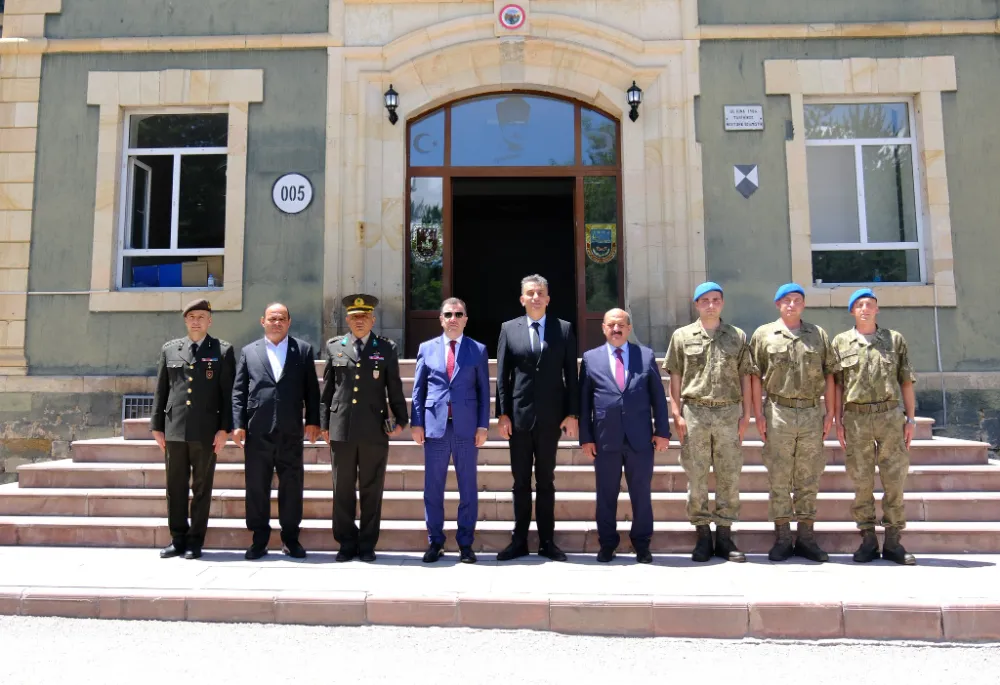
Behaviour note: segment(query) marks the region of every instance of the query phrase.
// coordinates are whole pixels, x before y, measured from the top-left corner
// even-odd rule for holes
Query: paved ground
[[[916,643],[736,641],[583,637],[528,631],[519,632],[437,628],[254,626],[242,624],[167,623],[0,617],[0,681],[5,685],[33,685],[66,682],[98,685],[179,683],[333,683],[350,682],[407,684],[453,682],[470,683],[689,683],[738,682],[746,685],[792,683],[815,685],[893,681],[912,685],[995,684],[1000,670],[1000,647]]]

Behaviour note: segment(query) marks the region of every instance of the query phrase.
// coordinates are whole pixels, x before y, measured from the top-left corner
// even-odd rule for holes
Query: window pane
[[[226,155],[183,155],[181,159],[181,169],[178,226],[178,248],[224,248],[225,234],[226,177],[227,159]]]
[[[879,147],[864,147],[862,151],[867,222],[868,242],[917,242],[917,230],[911,145],[888,145]]]
[[[410,128],[410,166],[444,166],[444,126],[445,114],[443,109],[432,115],[412,124]]]
[[[125,248],[140,249],[170,249],[172,186],[174,160],[173,156],[152,155],[134,157],[136,171],[132,175],[131,181],[132,185],[127,196],[131,204],[128,212],[132,222],[125,237]],[[147,177],[149,182],[148,233],[145,229],[143,213],[143,206],[145,199],[145,191],[142,185]],[[149,168],[147,172],[142,166]]]
[[[616,161],[617,142],[616,135],[616,126],[614,120],[592,110],[582,109],[581,116],[582,140],[582,156],[584,165],[614,165]]]
[[[884,251],[839,251],[813,252],[813,278],[818,283],[843,283],[920,282],[919,255],[917,250],[886,250]]]
[[[437,310],[442,300],[443,220],[443,180],[439,177],[429,178],[411,178],[410,186],[410,310]]]
[[[207,287],[211,276],[213,287],[222,287],[224,279],[224,259],[222,255],[215,256],[198,256],[125,257],[122,278],[122,288],[152,288]]]
[[[586,249],[586,294],[587,310],[593,312],[603,312],[618,306],[618,212],[617,177],[592,177],[584,179],[584,214]]]
[[[860,241],[860,232],[857,191],[855,153],[854,147],[826,146],[822,147],[807,147],[807,169],[809,193],[811,231],[813,243],[855,243]]]
[[[130,197],[131,205],[129,217],[129,228],[126,238],[126,248],[147,249],[149,245],[149,230],[151,187],[152,176],[151,169],[137,160],[131,158],[130,162],[132,187]]]
[[[451,114],[452,138],[451,152],[453,166],[559,166],[572,165],[575,160],[574,135],[574,106],[567,102],[547,98],[512,94],[471,100],[454,106]]]
[[[867,104],[818,104],[805,106],[805,125],[807,138],[814,139],[887,138],[910,137],[908,113],[908,105],[904,103],[869,103]]]
[[[156,114],[152,115],[130,115],[129,147],[153,148],[162,147],[223,147],[227,146],[228,130],[228,114]]]

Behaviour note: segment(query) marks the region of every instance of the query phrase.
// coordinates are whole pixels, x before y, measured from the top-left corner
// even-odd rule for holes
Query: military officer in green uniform
[[[789,283],[777,288],[774,301],[780,315],[776,321],[760,326],[751,337],[750,348],[754,369],[752,377],[752,397],[758,429],[764,443],[763,456],[769,479],[769,519],[774,522],[776,539],[768,555],[772,561],[784,561],[794,554],[814,561],[825,562],[830,558],[814,539],[814,526],[819,483],[826,464],[823,441],[835,419],[835,359],[827,332],[823,328],[802,320],[806,293],[800,284]],[[791,519],[797,520],[797,536],[793,546],[790,528]]]
[[[671,337],[663,367],[670,375],[671,410],[677,435],[682,444],[680,460],[688,479],[687,515],[699,534],[691,558],[697,562],[706,562],[714,555],[735,562],[745,562],[745,557],[731,537],[731,526],[738,518],[740,507],[739,483],[742,467],[742,440],[752,412],[750,375],[753,369],[745,332],[721,320],[724,302],[722,286],[707,281],[696,288],[693,299],[699,315],[698,321],[676,330]],[[709,510],[708,476],[710,469],[714,471],[716,486],[714,513]],[[710,524],[716,523],[716,540],[713,546]]]
[[[334,499],[333,534],[340,547],[336,560],[341,563],[357,557],[366,562],[373,562],[380,529],[381,509],[390,438],[400,435],[408,420],[396,346],[393,341],[372,333],[378,299],[371,295],[358,294],[345,297],[346,319],[350,332],[327,341],[321,414],[322,437],[330,443],[332,455]],[[360,531],[355,522],[355,484],[360,492]]]
[[[231,344],[207,334],[213,320],[209,300],[197,299],[184,306],[183,315],[188,336],[167,342],[161,349],[150,425],[154,439],[165,453],[168,524],[172,542],[159,553],[162,559],[182,555],[188,560],[201,557],[209,515],[217,454],[225,445],[232,427],[231,402],[235,371],[235,357]],[[188,522],[189,481],[191,486],[190,526]]]
[[[862,543],[853,555],[854,562],[865,563],[880,557],[878,540],[875,533],[876,511],[873,491],[876,465],[883,488],[882,508],[885,536],[882,557],[900,564],[913,565],[916,557],[906,552],[900,541],[901,531],[905,528],[904,487],[909,467],[908,452],[915,428],[915,377],[909,359],[906,341],[899,332],[877,326],[878,303],[872,289],[863,288],[854,292],[849,301],[849,309],[855,320],[855,327],[836,336],[832,343],[839,369],[836,375],[837,436],[846,453],[846,470],[854,485],[855,493],[852,514],[862,536]]]

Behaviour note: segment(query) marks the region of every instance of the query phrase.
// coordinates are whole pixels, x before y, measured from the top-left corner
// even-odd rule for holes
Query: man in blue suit
[[[638,563],[652,563],[650,544],[653,531],[651,488],[655,451],[667,451],[670,437],[666,397],[653,349],[627,342],[631,331],[631,315],[620,309],[612,309],[605,314],[602,328],[608,343],[584,353],[580,374],[580,441],[583,451],[594,460],[596,480],[596,513],[600,548],[598,562],[609,562],[614,558],[620,539],[617,529],[617,505],[623,467],[631,501],[633,518],[630,536]]]
[[[472,549],[478,512],[477,463],[479,447],[485,444],[489,422],[490,388],[487,351],[484,345],[462,334],[468,320],[465,302],[457,298],[449,298],[442,304],[440,318],[444,334],[421,344],[418,352],[412,396],[411,429],[414,442],[424,445],[425,463],[424,503],[429,546],[423,557],[424,563],[434,563],[444,554],[444,494],[449,462],[453,458],[459,489],[458,528],[456,537],[462,563],[476,563],[476,557]]]

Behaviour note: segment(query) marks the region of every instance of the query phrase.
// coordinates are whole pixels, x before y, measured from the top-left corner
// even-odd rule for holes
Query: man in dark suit
[[[556,561],[566,561],[566,555],[554,542],[554,472],[559,439],[564,430],[568,437],[577,437],[579,401],[575,337],[568,322],[558,319],[547,320],[546,309],[550,300],[547,281],[540,274],[522,278],[520,301],[527,315],[504,323],[499,336],[496,409],[501,437],[509,439],[513,487],[515,526],[510,544],[497,555],[498,562],[528,555],[527,539],[532,509],[532,470],[534,466],[536,484],[535,507],[540,555]]]
[[[632,508],[631,541],[638,563],[652,563],[650,544],[653,531],[653,514],[651,500],[651,484],[654,462],[654,451],[666,451],[669,444],[669,417],[665,391],[652,349],[627,342],[631,331],[631,316],[622,309],[612,309],[605,314],[602,328],[608,343],[584,353],[580,375],[581,398],[580,441],[583,451],[594,460],[596,481],[596,512],[600,549],[597,560],[608,563],[614,558],[620,539],[617,529],[617,506],[623,467]]]
[[[444,554],[444,495],[449,461],[454,461],[460,497],[456,537],[462,563],[476,563],[476,557],[472,549],[478,512],[477,462],[479,449],[486,441],[489,423],[490,386],[486,346],[462,334],[468,320],[465,302],[457,298],[449,298],[442,303],[440,319],[444,334],[421,344],[418,352],[412,396],[412,434],[414,442],[424,445],[425,465],[424,503],[429,546],[423,558],[424,563],[434,563]]]
[[[209,515],[217,454],[226,443],[232,427],[231,401],[235,366],[234,353],[229,343],[207,335],[212,319],[210,302],[202,298],[188,303],[182,311],[188,336],[167,342],[161,349],[150,425],[154,440],[165,453],[168,515],[168,522],[172,543],[159,552],[162,559],[183,555],[187,560],[201,557]],[[188,502],[189,482],[192,490],[190,527],[188,523]]]
[[[376,561],[375,549],[380,533],[381,509],[390,438],[400,435],[408,420],[396,346],[392,340],[372,334],[378,299],[371,295],[357,294],[343,298],[349,334],[330,339],[327,343],[321,418],[323,436],[331,446],[334,496],[333,534],[340,547],[335,560],[342,563],[358,557],[365,562]],[[360,493],[360,531],[355,522],[356,484]],[[387,402],[393,416],[387,412]]]
[[[266,555],[271,532],[270,521],[270,503],[271,481],[276,470],[278,478],[278,507],[283,553],[294,558],[305,558],[306,552],[299,541],[299,530],[302,518],[304,482],[303,451],[303,435],[314,443],[319,435],[319,390],[313,348],[306,341],[288,336],[291,320],[287,306],[276,302],[267,307],[261,321],[265,336],[243,348],[237,369],[233,398],[234,441],[242,448],[245,438],[246,524],[253,533],[252,544],[244,556],[252,561]]]

